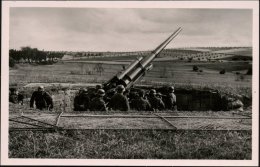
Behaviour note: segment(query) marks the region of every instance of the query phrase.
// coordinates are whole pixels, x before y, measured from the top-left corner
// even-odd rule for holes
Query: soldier
[[[229,97],[231,98],[227,98],[228,102],[227,109],[230,110],[234,110],[243,111],[243,107],[244,105],[241,100],[235,98]]]
[[[98,92],[101,88],[102,90],[102,86],[98,84],[97,86],[96,84],[96,92]]]
[[[88,93],[89,100],[90,99],[95,99],[93,98],[98,97],[98,93],[97,93],[99,89],[102,89],[102,86],[98,84],[99,85],[96,85],[95,89],[91,90],[89,88]]]
[[[19,104],[23,105],[23,101],[24,97],[21,93],[20,95],[19,91],[15,88],[10,88],[9,101],[10,102],[15,104]]]
[[[30,100],[30,107],[33,108],[34,106],[34,101],[36,105],[36,108],[41,110],[45,109],[52,110],[53,108],[53,101],[52,97],[48,93],[44,91],[44,87],[43,86],[39,86],[37,91],[33,92],[33,93]]]
[[[103,98],[105,95],[105,91],[103,89],[99,89],[97,92],[97,97],[95,97],[95,98],[91,100],[90,105],[90,110],[93,111],[107,111],[107,109],[105,101],[104,102]]]
[[[74,111],[86,111],[89,107],[90,98],[89,98],[88,94],[87,89],[80,89],[78,94],[75,96],[74,101]]]
[[[168,92],[166,96],[164,98],[165,105],[166,109],[173,110],[177,110],[176,99],[176,97],[174,93],[174,87],[172,86],[168,88]]]
[[[141,91],[137,94],[139,95],[135,97],[136,98],[131,101],[131,105],[132,109],[139,111],[149,111],[151,110],[151,106],[149,102],[147,101],[149,100],[144,99],[145,92],[143,90],[139,90]]]
[[[24,105],[23,104],[24,96],[24,92],[19,93],[18,91],[18,104]]]
[[[110,100],[109,104],[109,108],[114,109],[112,110],[128,111],[130,107],[129,106],[129,102],[126,96],[123,95],[123,93],[125,90],[124,86],[122,85],[118,85],[116,89],[117,93],[115,95],[114,94]]]
[[[156,90],[152,89],[149,94],[148,99],[149,103],[151,104],[151,108],[154,110],[163,110],[165,108],[165,104],[163,102],[160,98],[156,97]]]
[[[162,95],[163,96],[159,91],[157,94],[156,92],[156,96],[161,99],[162,99]]]

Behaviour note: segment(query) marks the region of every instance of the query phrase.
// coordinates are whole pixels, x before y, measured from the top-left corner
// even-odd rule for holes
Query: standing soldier
[[[172,86],[168,88],[168,93],[165,97],[165,105],[166,109],[173,110],[177,110],[176,99],[176,95],[174,93],[174,87]]]
[[[163,102],[160,98],[156,97],[156,90],[152,89],[149,94],[148,100],[151,105],[151,108],[154,110],[158,110],[156,109],[160,110],[163,110],[165,108],[165,104]]]
[[[116,89],[117,93],[115,95],[114,94],[110,100],[109,104],[109,108],[114,109],[112,110],[128,111],[130,109],[129,104],[129,102],[126,96],[123,95],[123,94],[125,90],[124,86],[122,85],[118,85]]]
[[[89,107],[90,98],[89,97],[87,91],[87,89],[80,89],[78,94],[75,96],[74,101],[74,111],[86,111]]]
[[[132,100],[131,105],[132,109],[139,111],[149,111],[151,110],[151,106],[149,102],[145,99],[144,98],[145,92],[143,90],[139,90],[141,91],[137,94],[139,95],[135,97],[136,98]]]
[[[93,111],[107,111],[107,108],[104,100],[103,99],[104,95],[105,97],[105,91],[103,89],[99,89],[97,92],[97,97],[95,97],[95,98],[91,100],[90,105],[90,110]]]
[[[53,101],[52,97],[48,93],[44,91],[44,87],[43,86],[39,86],[37,91],[33,92],[33,93],[30,100],[30,107],[33,108],[34,106],[34,101],[36,105],[36,108],[41,110],[45,109],[52,110],[53,108]]]

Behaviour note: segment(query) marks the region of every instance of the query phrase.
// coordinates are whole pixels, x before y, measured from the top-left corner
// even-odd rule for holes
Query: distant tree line
[[[65,54],[61,52],[47,51],[43,51],[36,49],[38,48],[25,47],[21,47],[21,50],[10,49],[9,52],[9,64],[11,67],[15,65],[14,64],[23,62],[24,63],[29,63],[46,64],[53,64],[57,59],[61,59],[64,55]]]

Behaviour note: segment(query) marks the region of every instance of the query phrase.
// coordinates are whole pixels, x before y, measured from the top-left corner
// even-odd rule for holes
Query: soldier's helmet
[[[159,91],[156,95],[159,97],[162,97],[162,95]]]
[[[123,85],[118,85],[116,89],[117,91],[117,92],[121,93],[125,91],[125,89]]]
[[[82,88],[82,93],[87,93],[88,89],[87,91],[87,88]]]
[[[44,87],[43,86],[39,86],[38,89],[38,91],[43,91],[44,89]]]
[[[18,92],[17,88],[11,88],[9,89],[12,94],[17,94]]]
[[[172,86],[170,86],[169,89],[170,92],[174,92],[174,87]]]
[[[96,85],[96,89],[98,90],[103,88],[102,87],[101,85]]]
[[[151,89],[150,91],[150,95],[151,94],[155,95],[156,94],[156,90],[155,89]]]
[[[97,94],[100,96],[105,96],[105,91],[102,89],[98,89]]]

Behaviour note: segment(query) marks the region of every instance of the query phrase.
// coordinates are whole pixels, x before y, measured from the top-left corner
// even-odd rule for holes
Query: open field
[[[252,57],[252,48],[236,48],[236,49],[220,50],[215,51],[212,53],[222,53],[235,55],[244,56],[248,56]]]
[[[142,80],[136,84],[154,84],[152,85],[160,84],[198,85],[211,87],[238,88],[251,88],[252,82],[252,75],[245,75],[241,72],[241,75],[237,75],[235,72],[239,71],[245,71],[253,65],[243,62],[230,62],[226,63],[222,62],[190,62],[192,63],[184,62],[177,62],[174,61],[170,62],[154,62],[154,68],[146,74]],[[123,69],[124,63],[120,64],[106,64],[98,63],[100,69],[96,69],[97,64],[93,63],[87,63],[83,61],[78,63],[68,62],[60,63],[52,65],[39,66],[35,66],[24,64],[18,65],[17,69],[10,69],[10,85],[24,86],[29,83],[101,83],[106,81]],[[195,64],[203,72],[195,72],[191,69]],[[222,68],[226,69],[226,73],[222,75],[218,73]]]
[[[252,48],[250,47],[223,47],[217,48],[213,47],[211,48],[186,48],[170,49],[166,49],[161,52],[154,61],[174,61],[178,60],[185,61],[200,61],[204,62],[221,61],[221,62],[226,61],[252,61]],[[70,60],[77,61],[112,61],[130,61],[137,58],[138,57],[144,57],[152,53],[150,52],[152,51],[147,51],[143,52],[139,52],[123,53],[118,52],[113,54],[114,53],[103,53],[102,55],[98,56],[79,56],[81,57],[70,56],[70,58],[64,58],[65,61],[72,61]]]

